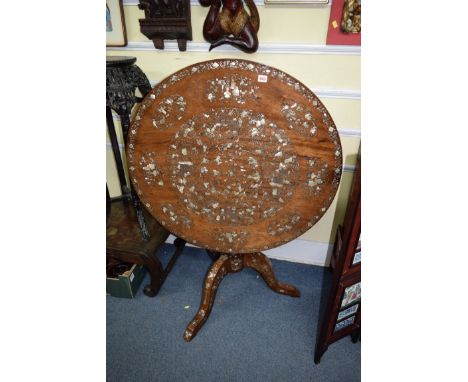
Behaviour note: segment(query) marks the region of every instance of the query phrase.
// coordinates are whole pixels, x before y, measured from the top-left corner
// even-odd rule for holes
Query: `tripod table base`
[[[219,255],[210,268],[205,278],[201,303],[198,311],[187,327],[184,333],[184,340],[191,341],[207,320],[211,311],[215,298],[218,287],[225,275],[238,272],[245,268],[251,268],[257,271],[272,290],[278,293],[294,297],[299,297],[300,293],[298,289],[291,285],[278,282],[273,272],[271,263],[267,256],[260,252],[243,254],[233,254],[217,253],[211,252],[209,256]]]

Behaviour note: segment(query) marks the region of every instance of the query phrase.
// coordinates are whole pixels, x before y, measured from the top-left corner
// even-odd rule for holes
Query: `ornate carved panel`
[[[153,41],[155,48],[160,49],[164,49],[164,39],[177,39],[179,51],[186,51],[186,40],[192,40],[191,18],[190,7],[190,0],[139,0],[139,8],[145,12],[145,19],[139,19],[141,33],[149,39]]]

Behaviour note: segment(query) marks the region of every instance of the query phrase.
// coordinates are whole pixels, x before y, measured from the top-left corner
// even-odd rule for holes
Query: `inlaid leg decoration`
[[[192,340],[206,321],[211,311],[215,298],[218,286],[226,274],[231,271],[230,261],[228,256],[223,254],[211,266],[205,278],[200,307],[197,313],[187,327],[184,333],[184,338],[187,342]],[[243,259],[239,256],[241,264]]]
[[[278,282],[275,276],[273,271],[271,262],[267,256],[262,253],[259,252],[255,253],[246,254],[244,258],[244,266],[254,269],[259,273],[267,284],[273,291],[286,295],[293,297],[300,297],[300,291],[292,285],[287,284]]]
[[[295,287],[288,284],[280,283],[276,280],[273,272],[271,263],[267,257],[261,253],[251,253],[247,254],[220,254],[219,258],[212,264],[205,278],[200,307],[197,313],[184,332],[184,340],[191,341],[207,320],[213,306],[218,286],[226,274],[238,272],[247,267],[255,269],[260,274],[267,284],[273,291],[286,295],[294,297],[300,297],[300,292]],[[216,255],[220,253],[213,252],[209,255]]]

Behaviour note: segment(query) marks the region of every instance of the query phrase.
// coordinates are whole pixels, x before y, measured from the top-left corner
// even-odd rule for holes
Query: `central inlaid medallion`
[[[224,224],[242,224],[247,225],[271,217],[277,213],[293,195],[297,180],[299,166],[295,149],[285,133],[263,114],[236,108],[214,108],[202,113],[198,114],[182,125],[174,137],[167,154],[170,171],[171,184],[175,189],[182,203],[198,215],[206,217],[213,222]]]

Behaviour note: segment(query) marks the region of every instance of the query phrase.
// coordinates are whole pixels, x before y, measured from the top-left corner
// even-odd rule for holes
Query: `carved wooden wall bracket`
[[[148,39],[152,40],[156,49],[164,49],[164,39],[176,39],[180,51],[186,51],[187,40],[192,40],[191,16],[190,9],[190,0],[139,0],[139,8],[145,12],[145,19],[139,19],[141,33],[145,35]]]

